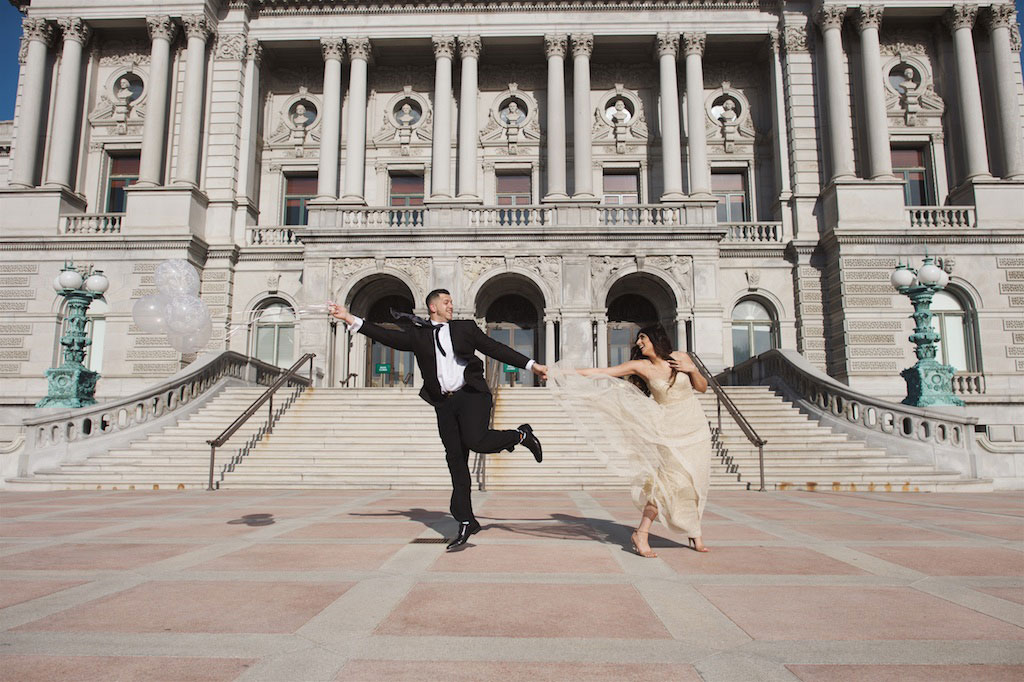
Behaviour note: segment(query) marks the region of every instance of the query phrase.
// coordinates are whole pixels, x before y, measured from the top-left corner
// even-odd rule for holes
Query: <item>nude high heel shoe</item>
[[[639,544],[638,539],[641,534],[647,536],[648,532],[636,530],[631,534],[632,548],[635,553],[645,558],[657,558],[657,554],[653,550],[641,551],[638,546]]]

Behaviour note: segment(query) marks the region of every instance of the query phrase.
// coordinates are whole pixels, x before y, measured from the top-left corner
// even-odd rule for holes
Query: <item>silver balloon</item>
[[[163,294],[159,293],[142,297],[133,304],[132,313],[132,318],[136,326],[146,333],[157,334],[167,332],[167,308],[171,299]]]
[[[194,353],[206,347],[212,336],[212,324],[208,317],[204,322],[196,331],[184,333],[176,333],[172,332],[168,333],[168,341],[172,348],[182,353]]]
[[[202,300],[193,295],[178,295],[171,299],[166,308],[167,333],[185,334],[197,332],[205,321],[209,320],[210,316],[205,304]]]
[[[185,260],[179,259],[174,259],[161,262],[154,271],[154,281],[158,289],[167,296],[194,295],[199,293],[200,280],[199,275],[195,268]]]

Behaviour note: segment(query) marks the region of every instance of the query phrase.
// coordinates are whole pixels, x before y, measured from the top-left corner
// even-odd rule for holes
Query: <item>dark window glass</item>
[[[926,156],[923,148],[900,148],[890,150],[894,176],[904,181],[904,200],[906,206],[915,206],[930,205],[935,203]]]
[[[741,172],[713,172],[711,178],[713,194],[720,198],[717,208],[717,218],[719,222],[744,222],[749,220],[745,174]]]
[[[317,178],[308,176],[290,176],[286,178],[284,212],[284,225],[306,225],[308,221],[308,210],[307,205],[308,201],[315,197],[317,192]]]
[[[422,206],[424,197],[424,176],[408,174],[391,174],[391,181],[390,206]]]
[[[633,205],[640,203],[639,188],[639,176],[635,173],[613,173],[609,172],[604,175],[603,185],[604,189],[604,204],[613,205]]]
[[[138,180],[140,157],[138,152],[122,154],[110,157],[110,166],[106,204],[106,211],[112,213],[123,213],[125,209],[125,188],[133,184]]]

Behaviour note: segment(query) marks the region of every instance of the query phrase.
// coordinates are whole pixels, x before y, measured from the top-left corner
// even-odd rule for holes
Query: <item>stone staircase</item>
[[[444,489],[451,486],[432,408],[420,399],[415,389],[320,389],[307,390],[233,470],[221,471],[241,445],[258,429],[264,415],[258,415],[218,451],[215,479],[222,488],[267,488]],[[727,391],[767,444],[765,451],[766,488],[881,491],[991,490],[990,482],[963,479],[959,473],[916,464],[819,426],[765,387],[729,387]],[[207,484],[210,440],[262,393],[260,388],[228,388],[190,418],[125,448],[7,482],[11,489],[117,488],[122,489],[204,488]],[[490,489],[588,489],[625,487],[629,480],[613,468],[626,469],[628,464],[616,453],[597,451],[582,438],[578,428],[545,388],[501,390],[495,412],[495,428],[514,428],[525,421],[531,423],[544,444],[545,460],[539,466],[524,448],[473,459],[475,475]],[[712,486],[718,489],[758,488],[758,450],[750,444],[724,410],[712,464]],[[700,397],[713,428],[716,424],[715,397],[709,393]]]

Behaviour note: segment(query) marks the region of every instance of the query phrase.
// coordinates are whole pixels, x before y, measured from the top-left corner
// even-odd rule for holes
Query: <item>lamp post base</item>
[[[52,407],[75,408],[97,404],[94,396],[97,381],[100,377],[99,373],[89,370],[82,366],[74,367],[63,366],[46,370],[46,374],[48,382],[48,395],[37,403],[35,407]]]
[[[907,384],[907,397],[901,402],[908,405],[920,407],[943,406],[964,406],[964,402],[952,394],[952,377],[955,371],[951,365],[944,365],[932,359],[923,359],[901,373]]]

